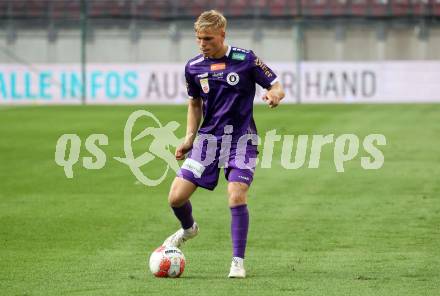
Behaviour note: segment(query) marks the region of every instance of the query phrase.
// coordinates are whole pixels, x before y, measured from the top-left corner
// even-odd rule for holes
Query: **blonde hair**
[[[196,32],[197,32],[208,29],[218,30],[222,30],[224,31],[226,29],[227,21],[225,17],[219,11],[215,10],[210,10],[204,12],[199,16],[194,24],[194,28]]]

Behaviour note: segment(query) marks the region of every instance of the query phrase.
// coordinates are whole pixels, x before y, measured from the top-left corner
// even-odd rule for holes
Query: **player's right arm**
[[[187,126],[185,140],[176,150],[175,156],[177,160],[183,160],[185,157],[185,155],[192,147],[197,134],[198,129],[202,118],[202,98],[189,98],[187,117]]]
[[[202,118],[202,100],[200,94],[200,87],[195,83],[195,79],[194,75],[189,68],[190,64],[188,63],[185,67],[185,76],[187,92],[189,97],[187,117],[187,126],[185,139],[183,143],[176,149],[175,156],[177,160],[182,160],[185,158],[185,154],[190,151],[192,147],[197,134],[198,129]]]

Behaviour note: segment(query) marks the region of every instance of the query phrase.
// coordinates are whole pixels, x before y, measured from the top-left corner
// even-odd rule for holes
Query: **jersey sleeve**
[[[250,61],[252,69],[252,73],[255,80],[257,84],[266,89],[270,88],[277,80],[277,77],[273,70],[269,68],[266,64],[251,51],[250,54]]]
[[[185,70],[185,77],[187,92],[189,97],[192,98],[199,98],[200,96],[200,90],[199,86],[195,83],[194,76],[190,74],[188,67],[188,65],[186,65]]]

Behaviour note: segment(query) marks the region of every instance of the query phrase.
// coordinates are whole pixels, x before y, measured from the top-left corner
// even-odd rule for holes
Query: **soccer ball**
[[[170,247],[162,246],[158,248],[151,254],[149,262],[149,267],[154,276],[159,277],[173,277],[171,278],[179,277],[183,273],[185,266],[185,257],[183,253],[179,249],[175,247]]]

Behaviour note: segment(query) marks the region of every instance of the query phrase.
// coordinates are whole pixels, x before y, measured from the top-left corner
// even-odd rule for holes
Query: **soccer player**
[[[168,200],[182,228],[165,240],[164,245],[179,247],[187,240],[197,236],[199,226],[194,222],[190,197],[199,186],[212,191],[217,185],[220,167],[224,167],[225,176],[228,182],[229,205],[231,213],[231,233],[233,252],[229,278],[244,278],[246,274],[244,267],[244,262],[249,222],[249,215],[247,207],[247,193],[253,179],[257,152],[256,127],[253,117],[253,102],[257,83],[267,90],[263,98],[271,108],[276,107],[284,97],[284,92],[273,71],[260,60],[252,51],[230,46],[224,43],[227,20],[219,11],[211,10],[202,13],[197,19],[194,25],[197,40],[201,53],[186,64],[185,75],[189,100],[187,118],[187,129],[184,143],[177,147],[175,154],[176,160],[182,160],[188,155],[171,186]],[[208,141],[195,141],[196,134]],[[213,138],[219,142],[211,143]],[[200,127],[202,116],[203,122]]]

